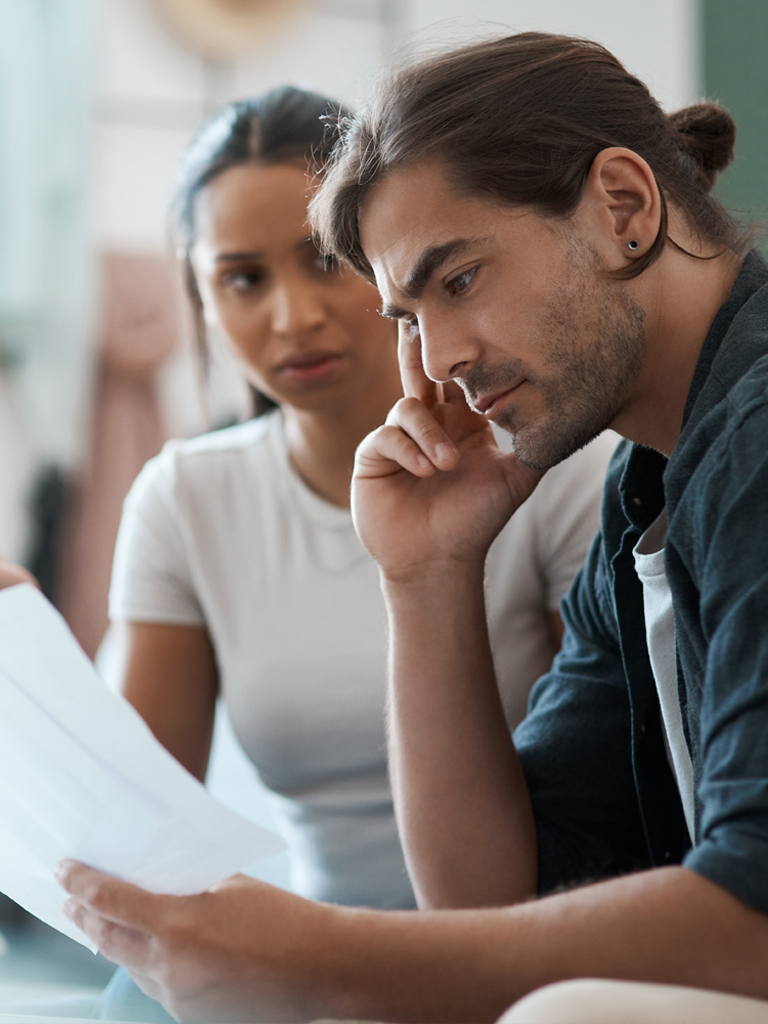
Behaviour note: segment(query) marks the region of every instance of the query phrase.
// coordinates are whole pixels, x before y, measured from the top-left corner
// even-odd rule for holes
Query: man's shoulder
[[[667,480],[674,489],[684,489],[697,478],[701,482],[702,472],[711,480],[724,471],[730,477],[741,472],[751,473],[757,465],[762,464],[768,455],[768,341],[765,352],[756,356],[736,380],[723,387],[718,398],[686,433],[673,454]]]

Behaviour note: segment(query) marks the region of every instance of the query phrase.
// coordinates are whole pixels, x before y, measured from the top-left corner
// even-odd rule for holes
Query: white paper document
[[[155,892],[176,895],[195,894],[251,864],[284,848],[282,839],[222,806],[160,745],[132,706],[106,688],[58,613],[33,586],[21,585],[0,591],[0,890],[39,918],[92,949],[93,945],[60,911],[67,894],[53,881],[52,869],[62,857],[73,858]]]

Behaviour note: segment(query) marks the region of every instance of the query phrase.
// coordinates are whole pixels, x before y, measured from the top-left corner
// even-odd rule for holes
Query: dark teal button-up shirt
[[[682,433],[669,461],[655,451],[625,442],[618,447],[606,479],[600,534],[562,607],[567,633],[552,669],[532,690],[528,717],[514,734],[531,793],[538,831],[541,891],[657,865],[682,862],[760,910],[768,911],[768,265],[758,252],[748,255],[730,296],[718,312],[705,341],[686,406]],[[674,606],[681,716],[694,771],[696,835],[691,847],[677,787],[666,757],[658,697],[647,651],[642,588],[635,571],[632,548],[666,503],[668,519],[665,560]]]

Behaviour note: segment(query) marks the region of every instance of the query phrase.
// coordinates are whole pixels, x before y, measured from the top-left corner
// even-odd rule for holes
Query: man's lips
[[[341,353],[322,350],[316,350],[299,354],[286,359],[275,367],[275,371],[284,376],[302,380],[319,378],[334,371],[344,357]]]
[[[473,402],[474,410],[490,419],[498,412],[508,396],[520,386],[524,381],[524,379],[520,379],[511,386],[502,390],[480,398]]]

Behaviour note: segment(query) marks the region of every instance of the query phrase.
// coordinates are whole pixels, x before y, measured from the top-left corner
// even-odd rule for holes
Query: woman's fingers
[[[400,321],[398,325],[398,355],[403,386],[405,396],[418,399],[429,408],[439,400],[437,386],[426,374],[423,367],[421,349],[421,341],[418,333],[414,333],[409,324]]]
[[[399,401],[387,417],[387,423],[368,436],[358,449],[355,472],[357,476],[369,477],[390,475],[403,469],[419,477],[431,476],[436,469],[445,470],[452,469],[458,461],[459,453],[452,441],[421,401],[414,398],[406,398]]]

